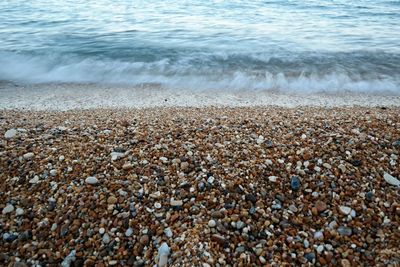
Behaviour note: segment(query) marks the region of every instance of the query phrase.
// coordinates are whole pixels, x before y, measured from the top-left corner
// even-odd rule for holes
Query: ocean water
[[[400,1],[374,0],[336,0],[202,1],[198,0],[184,1],[77,0],[1,0],[0,8],[0,81],[18,84],[64,83],[141,86],[173,89],[202,90],[271,90],[295,92],[358,92],[400,94]]]

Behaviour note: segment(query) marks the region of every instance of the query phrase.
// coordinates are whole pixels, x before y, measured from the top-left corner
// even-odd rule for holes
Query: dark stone
[[[252,202],[253,204],[256,203],[257,199],[257,197],[255,195],[251,194],[246,194],[245,199],[248,201]]]
[[[314,261],[316,256],[315,257],[315,253],[306,253],[304,256],[304,257],[308,262],[312,262]]]
[[[352,228],[343,226],[340,226],[337,230],[338,233],[343,236],[351,236],[352,234]]]
[[[395,143],[394,141],[392,145],[395,147],[400,147],[400,139],[396,140]]]
[[[10,242],[10,243],[17,239],[19,237],[13,233],[4,233],[3,236],[3,240],[6,242]]]
[[[352,165],[357,167],[361,166],[361,161],[356,159],[352,161]]]
[[[253,205],[249,210],[249,214],[252,215],[254,215],[256,213],[256,209]]]
[[[299,190],[301,185],[300,179],[296,176],[292,176],[291,179],[290,185],[292,190]]]
[[[113,149],[114,152],[121,153],[125,153],[126,151],[126,149],[119,147],[117,147]]]
[[[366,193],[365,196],[367,200],[372,201],[374,197],[374,193],[371,191],[370,191]]]

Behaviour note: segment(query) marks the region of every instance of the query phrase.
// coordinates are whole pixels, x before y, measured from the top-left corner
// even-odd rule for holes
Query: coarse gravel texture
[[[148,266],[167,261],[169,266],[254,266],[259,265],[282,266],[293,265],[340,266],[400,266],[400,189],[383,178],[385,174],[394,185],[400,176],[399,158],[400,144],[400,108],[322,108],[310,107],[288,108],[266,107],[218,108],[194,108],[105,109],[58,111],[28,111],[6,110],[0,112],[0,266],[22,266],[38,264],[42,266],[127,266]],[[163,255],[158,257],[159,248]]]

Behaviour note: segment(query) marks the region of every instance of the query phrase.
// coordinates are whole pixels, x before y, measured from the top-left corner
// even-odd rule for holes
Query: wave
[[[275,90],[300,93],[335,92],[386,93],[400,95],[400,75],[397,68],[400,59],[399,55],[361,53],[325,55],[315,54],[300,54],[273,56],[267,54],[203,53],[190,54],[161,58],[155,61],[140,61],[94,57],[81,58],[76,55],[46,55],[9,52],[0,52],[0,80],[27,84],[50,83],[84,83],[142,85],[155,85],[171,89],[206,90]]]

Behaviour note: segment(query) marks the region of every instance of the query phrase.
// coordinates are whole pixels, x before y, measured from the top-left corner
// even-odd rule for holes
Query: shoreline
[[[356,106],[365,107],[400,107],[400,95],[371,94],[350,92],[312,93],[308,94],[304,93],[254,90],[178,90],[164,89],[153,87],[131,87],[82,84],[62,84],[56,85],[52,84],[21,86],[3,84],[0,88],[0,109],[56,110],[90,109],[103,108],[140,108],[163,107],[209,107],[213,106],[222,107],[267,107],[272,106],[289,108],[306,106],[311,107],[352,107]]]
[[[237,266],[264,265],[269,262],[272,266],[314,264],[340,266],[364,265],[395,266],[399,263],[398,187],[387,182],[386,172],[395,180],[399,178],[400,119],[399,108],[302,108],[248,107],[224,108],[196,108],[99,109],[91,110],[45,111],[0,110],[0,221],[1,229],[0,263],[59,265],[63,262],[78,265],[150,266],[159,263],[160,246],[171,250],[163,258],[171,266],[210,266],[223,265]]]

